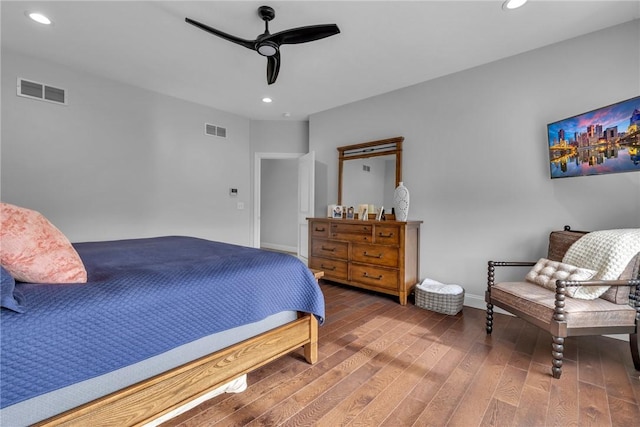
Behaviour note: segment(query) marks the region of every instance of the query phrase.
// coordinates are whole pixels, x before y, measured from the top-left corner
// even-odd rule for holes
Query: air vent
[[[18,77],[17,88],[17,95],[19,96],[46,101],[54,103],[66,105],[67,103],[66,90],[64,89],[49,86],[45,84],[24,79]]]
[[[206,135],[217,136],[222,138],[226,138],[226,134],[227,132],[226,128],[218,126],[211,124],[205,123],[205,133]]]
[[[363,171],[368,172],[370,172],[370,166],[366,165],[362,165]]]

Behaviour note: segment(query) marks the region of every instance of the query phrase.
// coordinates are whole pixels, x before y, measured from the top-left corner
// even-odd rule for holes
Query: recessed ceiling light
[[[28,17],[37,22],[41,24],[47,25],[51,25],[52,21],[46,16],[40,13],[36,12],[27,12],[29,11],[25,12],[25,13]]]
[[[262,100],[262,102],[267,103],[271,103],[272,101],[272,99],[268,97],[264,97]]]
[[[528,0],[507,0],[503,3],[502,8],[504,10],[511,10],[516,9],[524,5],[527,1]]]

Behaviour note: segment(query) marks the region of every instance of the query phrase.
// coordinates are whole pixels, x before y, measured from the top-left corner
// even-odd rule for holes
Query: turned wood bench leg
[[[633,362],[636,370],[640,371],[640,350],[638,346],[638,340],[637,333],[634,333],[629,335],[629,339],[632,357]]]
[[[486,318],[486,332],[487,334],[491,334],[492,332],[493,318],[493,304],[487,303]]]
[[[564,343],[565,338],[553,336],[552,351],[552,355],[553,359],[552,364],[552,374],[554,378],[558,379],[561,377],[563,361]]]

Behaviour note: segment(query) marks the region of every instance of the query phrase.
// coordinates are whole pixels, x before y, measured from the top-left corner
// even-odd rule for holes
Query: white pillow
[[[529,272],[524,279],[530,282],[554,291],[556,290],[556,280],[580,281],[589,280],[596,276],[597,271],[578,267],[568,264],[543,258],[541,258]],[[566,288],[566,295],[575,298],[592,300],[597,298],[605,292],[610,287],[586,286],[571,286]]]

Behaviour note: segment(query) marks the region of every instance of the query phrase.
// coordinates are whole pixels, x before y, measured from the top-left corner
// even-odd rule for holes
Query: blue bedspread
[[[89,282],[85,284],[51,285],[19,283],[15,287],[25,295],[27,311],[21,314],[1,309],[0,392],[0,407],[4,407],[53,390],[127,366],[213,333],[263,319],[274,313],[291,310],[314,313],[322,323],[324,314],[324,298],[313,276],[303,263],[289,255],[187,237],[162,237],[157,238],[74,244],[87,269]]]

